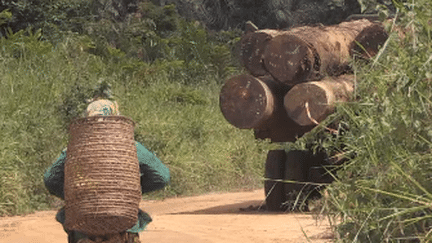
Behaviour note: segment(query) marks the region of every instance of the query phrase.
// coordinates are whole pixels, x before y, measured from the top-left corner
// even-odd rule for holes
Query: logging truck
[[[337,103],[351,101],[357,80],[350,69],[350,63],[354,56],[366,59],[375,56],[388,37],[383,24],[379,21],[363,18],[353,18],[334,26],[302,26],[284,30],[264,29],[260,30],[249,22],[240,41],[240,59],[247,72],[230,78],[223,85],[220,94],[220,108],[226,120],[238,129],[253,129],[256,139],[269,139],[273,142],[293,142],[311,130],[333,112]],[[334,179],[325,169],[326,165],[342,163],[338,156],[322,153],[314,154],[309,151],[296,151],[272,150],[268,152],[265,167],[265,189],[267,209],[272,211],[300,209],[307,210],[307,203],[302,204],[301,202],[319,195],[316,183],[331,183]]]

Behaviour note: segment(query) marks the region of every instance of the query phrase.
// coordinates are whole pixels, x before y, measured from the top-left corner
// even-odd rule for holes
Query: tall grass
[[[51,154],[57,149],[63,140],[61,130],[59,130],[60,122],[55,115],[55,105],[62,88],[59,84],[66,81],[69,76],[70,69],[63,69],[61,64],[51,58],[57,54],[51,51],[51,46],[42,44],[36,47],[34,52],[26,51],[26,47],[38,45],[37,38],[30,37],[24,40],[22,35],[11,36],[10,42],[2,39],[1,63],[0,96],[2,113],[0,113],[1,129],[0,150],[2,154],[0,158],[1,172],[0,195],[0,214],[10,213],[25,212],[32,208],[38,208],[42,202],[47,203],[47,198],[43,192],[42,179],[36,175],[43,173],[43,169],[52,158]],[[47,56],[40,56],[38,51]],[[68,66],[63,63],[63,67]],[[24,43],[29,42],[28,46]]]
[[[119,94],[119,105],[124,108],[124,114],[134,118],[137,122],[136,139],[144,144],[157,153],[170,168],[172,175],[172,185],[168,190],[169,194],[182,194],[199,193],[215,190],[219,191],[244,187],[252,188],[261,186],[258,179],[262,176],[265,157],[265,149],[269,144],[256,142],[251,131],[242,131],[234,128],[224,120],[218,105],[218,96],[220,88],[219,81],[211,75],[203,82],[197,85],[189,86],[174,82],[165,75],[158,75],[157,80],[146,88],[139,84],[120,84],[114,87],[115,93]]]
[[[337,121],[339,135],[329,135],[319,128],[298,143],[311,144],[316,148],[324,149],[333,154],[343,152],[350,160],[335,172],[337,180],[329,187],[323,205],[335,223],[339,242],[432,242],[432,222],[431,218],[432,192],[431,180],[432,176],[432,88],[432,41],[431,37],[432,25],[431,1],[412,1],[403,4],[396,2],[399,9],[396,21],[388,26],[392,33],[384,48],[370,63],[354,62],[358,83],[356,93],[358,101],[339,106],[336,114],[328,119],[322,126],[327,126]]]
[[[161,61],[150,64],[134,58],[129,58],[120,50],[112,48],[110,58],[90,54],[92,40],[85,36],[72,33],[66,34],[55,46],[42,40],[41,32],[30,33],[18,32],[1,39],[0,60],[0,135],[0,215],[9,215],[26,213],[36,210],[49,208],[59,202],[54,197],[49,195],[43,184],[43,173],[55,160],[63,148],[67,146],[68,136],[67,128],[70,120],[81,115],[86,105],[85,100],[90,97],[96,86],[102,81],[111,84],[113,93],[119,103],[121,113],[136,121],[135,138],[155,153],[169,168],[171,172],[172,182],[164,191],[150,195],[155,197],[194,194],[212,191],[222,191],[261,187],[261,180],[265,158],[265,152],[270,145],[266,142],[259,142],[254,139],[252,131],[239,130],[228,124],[221,114],[219,108],[218,96],[223,80],[220,74],[209,66],[192,59],[186,69],[184,61],[178,59]]]

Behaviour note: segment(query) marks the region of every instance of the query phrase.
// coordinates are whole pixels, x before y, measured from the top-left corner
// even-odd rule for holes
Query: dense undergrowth
[[[98,86],[110,83],[113,94],[120,106],[120,112],[136,121],[135,138],[154,152],[170,168],[172,180],[167,188],[149,196],[156,197],[195,194],[212,191],[222,191],[261,187],[263,163],[269,143],[255,141],[252,131],[237,130],[226,122],[219,110],[218,95],[224,78],[241,70],[230,52],[239,34],[234,31],[209,35],[201,25],[181,19],[173,10],[173,6],[157,7],[144,1],[135,14],[126,16],[124,21],[117,20],[115,15],[103,16],[79,25],[74,24],[75,31],[58,29],[52,32],[49,23],[41,24],[39,29],[29,28],[13,31],[14,9],[2,12],[2,24],[6,27],[0,50],[0,135],[0,215],[9,215],[25,213],[57,205],[58,201],[48,193],[43,184],[43,173],[55,160],[68,141],[68,125],[71,120],[80,116]],[[82,4],[87,1],[72,1],[69,7]],[[66,3],[59,1],[61,7]],[[71,24],[66,21],[63,26]]]
[[[356,101],[338,107],[337,112],[311,133],[297,142],[296,146],[325,150],[331,154],[343,154],[350,160],[332,172],[337,180],[327,189],[325,197],[322,201],[322,211],[328,214],[335,226],[339,242],[432,242],[432,182],[432,87],[432,6],[430,1],[412,1],[405,3],[397,3],[398,11],[395,21],[386,26],[392,34],[379,53],[369,64],[359,60],[352,63],[357,77]],[[327,132],[325,127],[331,127],[337,124],[338,134],[334,135]]]

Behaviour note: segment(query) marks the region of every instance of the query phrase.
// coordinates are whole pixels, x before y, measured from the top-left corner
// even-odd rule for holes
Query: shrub
[[[10,28],[6,37],[1,38],[0,99],[2,106],[0,131],[2,135],[0,139],[0,215],[20,214],[59,205],[53,197],[49,195],[43,184],[43,174],[67,144],[67,129],[71,119],[81,115],[99,82],[111,84],[114,95],[119,103],[122,114],[133,118],[137,123],[135,137],[159,156],[170,169],[173,180],[168,188],[151,196],[163,196],[260,187],[264,156],[268,143],[255,141],[251,131],[238,130],[227,123],[219,112],[218,95],[223,77],[239,70],[232,65],[230,52],[235,40],[229,46],[223,43],[236,34],[227,32],[218,36],[209,36],[205,29],[191,22],[179,20],[176,31],[163,33],[154,28],[154,21],[130,15],[122,22],[107,18],[93,19],[82,25],[83,32],[60,31],[61,37],[53,41],[44,34],[44,29],[24,29],[16,31]],[[148,50],[149,59],[141,58],[134,48]],[[150,48],[154,39],[160,48]],[[99,30],[94,26],[106,24],[105,29]],[[110,37],[117,29],[119,34]],[[110,44],[111,39],[115,41],[115,45]]]
[[[12,13],[12,18],[0,25],[0,36],[6,36],[6,31],[9,27],[14,32],[31,28],[36,30],[41,29],[45,37],[53,41],[57,41],[61,36],[61,32],[66,30],[79,31],[81,30],[82,21],[86,21],[93,17],[95,13],[92,8],[91,1],[81,0],[75,0],[71,1],[67,0],[58,0],[54,1],[46,0],[4,0],[0,2],[0,11],[7,10]]]
[[[432,44],[430,36],[432,30],[431,17],[431,3],[427,1],[418,1],[414,3],[395,2],[399,11],[395,24],[387,26],[403,32],[393,32],[380,53],[368,64],[353,63],[359,84],[356,91],[359,101],[339,106],[336,114],[328,119],[322,126],[304,138],[299,144],[312,144],[317,149],[324,149],[332,154],[344,152],[350,160],[334,173],[338,180],[327,189],[328,195],[325,205],[333,220],[338,223],[335,227],[340,242],[431,242],[431,231],[430,206],[432,201],[431,172],[431,153],[432,125],[431,121],[432,95],[430,88],[432,75],[430,49]],[[334,123],[339,124],[338,135],[325,134],[323,127]]]

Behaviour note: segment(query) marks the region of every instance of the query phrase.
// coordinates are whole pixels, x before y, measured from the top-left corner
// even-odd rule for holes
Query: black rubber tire
[[[321,191],[326,188],[326,185],[331,183],[335,180],[332,174],[335,172],[327,171],[331,168],[326,169],[325,165],[314,165],[316,166],[312,166],[309,170],[308,177],[308,181],[315,183],[318,183],[322,185],[319,185],[311,186],[311,190],[310,194],[309,199],[318,199],[322,197]]]
[[[293,150],[286,153],[286,160],[284,174],[284,180],[289,181],[306,182],[308,179],[308,174],[310,166],[310,156],[308,152],[304,151],[297,150]],[[294,183],[286,182],[283,186],[285,200],[284,205],[284,209],[290,211],[308,211],[307,202],[307,198],[309,191],[308,186],[303,183]]]
[[[80,239],[75,231],[69,231],[68,234],[68,243],[77,243]]]
[[[270,150],[267,155],[265,167],[265,178],[270,179],[283,179],[284,173],[285,168],[286,154],[285,150]],[[266,198],[266,202],[267,210],[272,211],[281,211],[284,200],[285,202],[284,191],[284,187],[283,183],[270,180],[265,180],[264,185],[265,192]]]
[[[76,243],[74,241],[73,232],[68,232],[68,243]]]

